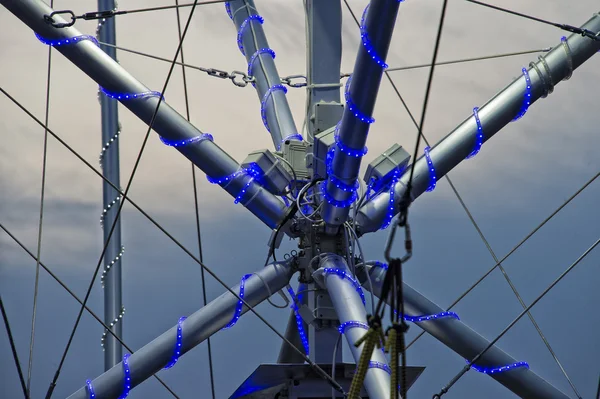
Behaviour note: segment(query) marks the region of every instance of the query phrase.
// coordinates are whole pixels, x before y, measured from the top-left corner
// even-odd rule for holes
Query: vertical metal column
[[[342,16],[340,0],[321,1],[317,0],[306,0],[307,34],[307,141],[312,143],[315,135],[335,125],[341,115],[342,108],[340,102],[340,76],[342,45]],[[328,111],[317,110],[318,107],[329,107]],[[320,115],[322,113],[323,121],[316,120]]]
[[[119,195],[109,184],[103,181],[103,223],[104,245],[107,245],[107,238],[114,222],[116,225],[105,254],[103,275],[104,279],[104,321],[118,337],[122,337],[122,324],[121,313],[124,309],[122,303],[121,256],[122,247],[121,242],[121,230],[120,219],[114,221],[118,209]],[[120,168],[118,136],[120,132],[118,117],[118,101],[100,93],[102,140],[101,164],[103,175],[116,186],[120,188]],[[122,361],[122,349],[120,344],[110,333],[104,337],[104,365],[106,371]],[[99,41],[114,45],[116,44],[116,37],[115,18],[108,18],[98,23],[97,36]],[[115,0],[98,0],[98,11],[112,10],[115,8]],[[100,45],[101,49],[116,61],[116,48],[105,45]]]

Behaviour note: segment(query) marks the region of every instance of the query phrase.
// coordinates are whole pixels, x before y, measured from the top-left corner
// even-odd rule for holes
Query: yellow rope
[[[386,343],[386,352],[391,353],[390,357],[391,373],[391,393],[390,398],[393,399],[398,398],[398,371],[396,366],[398,363],[397,338],[397,332],[395,328],[391,328],[388,333],[388,339]]]
[[[383,337],[383,333],[380,327],[374,327],[376,328],[371,328],[359,339],[354,343],[355,347],[359,347],[363,343],[365,343],[357,367],[356,373],[352,381],[348,396],[349,399],[358,399],[368,370],[370,360],[372,356],[375,346],[380,347],[381,338]]]

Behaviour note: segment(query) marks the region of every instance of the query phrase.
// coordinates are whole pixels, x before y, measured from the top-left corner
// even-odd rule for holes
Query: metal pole
[[[338,229],[347,219],[352,200],[356,195],[356,189],[352,189],[357,182],[363,149],[365,145],[375,103],[384,69],[384,63],[389,47],[398,11],[399,2],[386,0],[372,0],[361,23],[361,36],[362,44],[359,49],[354,69],[349,86],[346,90],[346,104],[338,133],[331,169],[326,183],[325,198],[323,205],[322,216],[328,227],[327,233],[335,233]]]
[[[205,306],[188,317],[181,325],[181,356],[226,326],[232,319],[238,306],[239,299],[230,293],[226,292]],[[174,355],[177,343],[178,325],[170,329],[131,355],[128,360],[131,388],[135,387],[159,371],[174,359]],[[271,264],[260,270],[244,281],[243,299],[253,307],[265,300],[269,296],[268,292],[277,292],[288,284],[294,272],[290,262]],[[97,398],[118,398],[123,392],[125,381],[123,364],[119,363],[92,381],[94,392]],[[88,399],[89,395],[85,386],[69,397],[69,399]],[[235,293],[240,293],[240,284],[231,288]],[[249,309],[244,305],[239,315],[246,313]]]
[[[428,152],[432,163],[430,167],[425,156],[420,157],[416,162],[411,194],[413,200],[427,190],[433,181],[438,181],[473,152],[477,145],[476,136],[481,133],[483,142],[488,140],[501,129],[526,110],[528,105],[550,93],[554,85],[569,78],[572,72],[600,50],[600,42],[573,33],[568,39],[564,40],[544,57],[540,56],[537,63],[531,63],[528,71],[489,101],[477,111],[479,126],[474,115],[468,118]],[[380,228],[388,211],[391,193],[387,190],[361,206],[357,216],[360,234],[376,231]],[[408,174],[404,174],[394,189],[394,200],[397,205],[404,194],[408,180]],[[582,26],[593,32],[600,32],[600,15],[596,14]],[[394,207],[394,216],[398,211],[398,207]],[[434,173],[435,179],[429,173]]]
[[[325,125],[316,120],[318,107],[322,107],[332,103],[337,106],[340,101],[340,76],[342,45],[342,21],[341,0],[324,1],[320,0],[306,0],[307,36],[307,126],[307,141],[312,143],[315,135],[335,125],[339,118],[335,119],[328,112]]]
[[[139,93],[149,91],[146,87],[138,81],[90,40],[80,40],[71,44],[58,46],[57,50],[66,57],[101,86],[110,92],[125,93]],[[284,203],[245,175],[241,175],[224,185],[225,190],[235,198],[245,189],[241,203],[268,226],[274,229],[283,218],[286,209]],[[209,140],[200,140],[187,144],[175,148],[213,179],[222,178],[232,175],[239,169],[239,164],[216,144]],[[32,29],[46,39],[64,39],[82,35],[73,27],[57,29],[44,21],[44,15],[50,14],[53,10],[40,0],[0,0],[0,3]],[[152,128],[163,138],[172,142],[176,141],[191,140],[201,137],[202,133],[166,103],[160,106]],[[149,98],[124,99],[120,102],[148,125],[156,109],[158,98],[149,96]],[[66,22],[59,16],[53,16],[57,22]]]
[[[285,91],[281,87],[281,80],[274,61],[274,52],[269,47],[262,25],[262,19],[259,15],[253,0],[235,0],[229,2],[228,9],[238,33],[238,46],[245,56],[248,63],[248,73],[256,78],[254,83],[261,105],[261,115],[264,111],[266,127],[270,132],[275,148],[279,150],[283,142],[290,139],[300,139],[290,108],[285,95]]]
[[[435,319],[414,323],[465,359],[471,360],[489,345],[489,341],[457,319],[452,317],[441,317]],[[529,369],[521,367],[502,372],[494,373],[489,375],[519,397],[534,399],[544,399],[551,398],[555,399],[568,398],[568,396],[558,390]],[[441,314],[444,310],[408,285],[404,282],[403,291],[405,314],[412,317]],[[492,346],[477,362],[479,367],[494,368],[513,364],[518,361],[496,346]],[[380,297],[384,274],[384,268],[367,266],[367,270],[360,268],[357,272],[362,284],[366,289],[370,289],[370,285],[366,277],[366,272],[370,273],[370,278],[373,288],[373,294]]]
[[[325,268],[339,269],[351,275],[344,258],[331,254],[323,259],[319,268],[314,274],[315,279],[322,279],[328,291],[341,324],[353,321],[367,324],[367,314],[362,301],[356,289],[351,282],[333,273],[325,273]],[[370,399],[390,399],[390,374],[381,368],[369,368],[364,381],[364,386]],[[354,343],[363,336],[367,331],[361,328],[347,328],[344,334],[356,363],[358,363],[364,347],[364,343],[357,348]],[[375,349],[372,356],[371,361],[387,365],[387,360],[380,349]]]
[[[107,247],[104,259],[104,269],[106,273],[103,280],[104,288],[104,321],[118,337],[122,337],[122,326],[121,312],[123,308],[122,301],[121,262],[121,226],[119,218],[116,223],[110,242]],[[100,96],[101,111],[102,143],[101,163],[103,175],[116,186],[120,188],[120,169],[118,137],[120,130],[118,116],[118,102],[106,96]],[[103,207],[106,211],[103,215],[103,229],[105,246],[107,241],[110,228],[105,228],[113,225],[118,207],[112,206],[119,195],[109,184],[103,181]],[[122,350],[121,346],[112,335],[108,334],[104,339],[103,347],[104,351],[104,364],[106,371],[122,360]],[[116,35],[115,18],[109,18],[98,24],[97,35],[99,41],[114,45],[116,44]],[[115,6],[115,0],[98,0],[98,11],[113,10]],[[100,48],[116,61],[116,48],[101,44]]]

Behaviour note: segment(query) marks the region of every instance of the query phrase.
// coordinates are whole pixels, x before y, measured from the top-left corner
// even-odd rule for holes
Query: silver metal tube
[[[344,258],[332,254],[323,259],[319,268],[315,273],[315,277],[323,276],[324,281],[341,324],[352,321],[367,323],[367,313],[359,295],[351,282],[335,274],[327,274],[323,272],[325,268],[341,269],[351,275]],[[364,381],[364,386],[370,399],[390,399],[390,374],[384,370],[377,368],[369,368]],[[367,331],[360,328],[350,328],[344,332],[356,364],[358,365],[365,343],[356,348],[355,344]],[[387,360],[382,351],[376,348],[370,360],[387,365]]]
[[[339,88],[342,47],[342,12],[340,0],[329,1],[315,0],[306,0],[307,33],[307,101],[306,120],[308,133],[306,139],[312,143],[315,134],[321,133],[316,131],[315,120],[309,117],[315,110],[315,105],[320,102],[331,103],[340,103],[340,92]]]
[[[299,134],[296,126],[287,100],[283,90],[274,90],[266,97],[267,92],[276,85],[281,85],[281,80],[273,58],[268,52],[263,52],[264,49],[270,49],[261,23],[248,17],[252,15],[259,15],[253,0],[235,0],[228,2],[233,21],[238,33],[238,43],[242,48],[252,74],[255,78],[255,86],[261,105],[265,107],[265,113],[267,124],[275,147],[278,151],[286,138]],[[243,29],[240,35],[240,28]]]
[[[528,70],[530,81],[530,100],[531,104],[547,93],[551,87],[568,78],[572,72],[600,50],[600,42],[573,33],[566,42],[558,45],[544,57]],[[527,84],[525,76],[521,76],[479,109],[478,116],[481,124],[484,142],[488,140],[510,122],[521,112],[525,97]],[[461,124],[429,151],[437,181],[465,159],[475,149],[478,127],[475,116],[471,116]],[[381,227],[389,207],[390,193],[386,190],[361,207],[357,216],[360,234],[376,231]],[[411,193],[412,201],[427,190],[430,184],[429,167],[426,158],[423,156],[416,161]],[[394,200],[397,205],[404,194],[410,173],[404,173],[394,191]],[[594,32],[600,31],[600,15],[596,14],[582,27]],[[397,206],[394,215],[399,211]]]
[[[226,326],[233,318],[239,299],[230,293],[226,292],[187,318],[182,325],[181,356]],[[131,355],[128,360],[131,380],[131,388],[135,387],[162,369],[172,360],[177,341],[177,325],[170,329]],[[256,306],[268,297],[268,292],[277,292],[288,284],[294,272],[289,262],[268,265],[244,281],[244,300],[252,306]],[[115,366],[92,381],[95,394],[97,398],[117,398],[123,393],[124,385],[124,365],[120,363]],[[83,387],[69,397],[69,399],[88,399],[87,387]],[[231,288],[236,293],[240,293],[240,284]],[[240,316],[248,311],[247,307],[243,306]]]
[[[399,6],[399,1],[377,0],[371,0],[361,34],[363,43],[359,48],[357,57],[349,88],[349,97],[353,104],[346,103],[339,131],[339,140],[344,146],[361,152],[365,145],[370,124],[358,117],[370,118],[373,112],[384,69],[382,65],[387,56]],[[340,181],[351,188],[357,180],[361,161],[361,157],[349,155],[347,151],[342,151],[337,145],[335,151],[332,164],[332,172],[335,176],[329,176],[326,185],[327,196],[323,204],[322,217],[329,226],[328,232],[333,233],[337,232],[337,227],[346,221],[350,207],[347,203],[355,193],[341,188],[336,180]]]
[[[121,227],[120,218],[117,222],[108,245],[107,240],[112,226],[115,222],[118,206],[113,206],[113,201],[120,196],[113,187],[103,181],[103,209],[107,211],[103,215],[103,226],[104,242],[107,247],[104,259],[104,271],[108,270],[104,278],[104,321],[107,326],[114,325],[111,329],[118,337],[122,337],[122,318],[119,317],[123,307],[122,300],[121,268],[122,262],[121,255]],[[118,136],[119,132],[118,107],[118,102],[106,96],[100,96],[102,136],[102,174],[116,186],[120,188],[120,169]],[[122,360],[122,345],[110,334],[106,334],[104,341],[104,366],[106,371]],[[98,27],[98,38],[101,42],[116,45],[116,18],[107,18]],[[98,11],[113,10],[115,6],[115,0],[98,0]],[[116,48],[102,44],[100,48],[116,61]]]
[[[147,88],[124,69],[106,53],[89,40],[82,40],[72,44],[57,46],[57,50],[61,53],[101,86],[107,90],[120,93],[135,93],[148,92]],[[0,0],[0,3],[32,29],[46,39],[63,39],[81,35],[79,31],[72,27],[58,29],[45,22],[43,16],[50,14],[53,10],[40,0]],[[175,148],[209,176],[215,178],[220,178],[231,175],[239,169],[239,164],[216,144],[208,140],[196,142]],[[241,201],[244,206],[271,228],[275,228],[284,215],[285,207],[282,201],[264,189],[257,182],[250,182]],[[175,141],[189,140],[203,134],[166,103],[160,106],[152,127],[158,134],[168,140]],[[159,99],[154,97],[139,99],[121,100],[122,104],[147,124],[150,124]],[[235,198],[251,179],[243,174],[224,187]],[[59,16],[54,16],[56,22],[66,22]]]
[[[471,360],[489,345],[489,341],[457,319],[450,317],[444,317],[431,320],[414,323],[465,359]],[[514,368],[507,371],[491,374],[489,375],[519,397],[533,399],[568,399],[566,395],[548,383],[528,368]],[[437,315],[445,311],[405,283],[403,283],[403,296],[406,316],[414,316]],[[518,361],[496,346],[494,346],[487,350],[477,363],[477,366],[493,368],[513,364]],[[373,287],[373,294],[380,297],[384,274],[384,268],[367,266]],[[361,268],[358,274],[362,284],[367,289],[371,288],[366,278],[365,269]]]

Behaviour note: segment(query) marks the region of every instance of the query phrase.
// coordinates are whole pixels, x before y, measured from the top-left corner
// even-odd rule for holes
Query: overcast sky
[[[550,97],[535,104],[521,121],[511,124],[485,145],[479,155],[449,174],[499,258],[600,170],[597,91],[600,80],[600,61],[596,56],[577,70],[570,81],[561,83]],[[123,212],[123,263],[124,341],[136,350],[202,306],[200,267],[128,204]],[[102,181],[56,141],[49,138],[42,260],[79,296],[83,298],[102,248],[100,220]],[[406,266],[405,281],[445,308],[495,263],[444,178],[433,193],[426,193],[410,208],[415,254]],[[600,326],[598,281],[600,250],[593,252],[539,304],[532,312],[581,395],[591,399],[597,387],[600,352],[596,335]],[[36,247],[44,131],[5,97],[0,95],[0,221],[34,253]],[[600,183],[593,184],[504,263],[525,302],[530,303],[599,236],[600,216],[597,209]],[[263,265],[270,231],[221,189],[198,176],[204,260],[230,286]],[[558,44],[563,31],[462,1],[450,1],[439,58],[445,60],[543,48]],[[188,70],[192,123],[215,136],[215,142],[241,162],[250,151],[273,146],[260,118],[260,104],[251,85],[243,89],[197,71]],[[190,162],[153,135],[148,143],[129,195],[189,249],[197,250]],[[530,55],[440,67],[436,71],[424,134],[435,143],[510,82],[538,55]],[[49,126],[95,166],[102,143],[97,85],[62,56],[53,51]],[[0,85],[40,118],[44,118],[47,50],[17,18],[0,6],[0,23],[6,33],[0,36]],[[216,334],[212,340],[217,398],[227,398],[260,363],[275,362],[281,340],[251,313],[230,330]],[[80,305],[42,270],[32,378],[33,398],[43,397],[59,362]],[[4,233],[0,233],[0,287],[24,370],[28,359],[35,262]],[[236,32],[221,3],[197,8],[183,49],[189,64],[228,70],[246,70],[246,62],[236,46]],[[401,6],[388,59],[390,67],[427,63],[431,58],[442,0],[405,1]],[[304,18],[301,1],[256,0],[281,75],[305,73]],[[522,311],[501,273],[497,270],[455,308],[464,322],[491,340]],[[178,43],[175,10],[118,16],[118,45],[172,59]],[[87,313],[82,319],[53,397],[66,397],[103,371],[100,325]],[[376,105],[364,166],[395,142],[412,151],[417,132],[385,78]],[[428,399],[464,367],[464,360],[427,335],[408,351],[408,364],[427,367],[409,395]],[[498,344],[518,360],[526,360],[534,371],[573,398],[573,392],[529,320],[524,317]],[[181,398],[210,398],[206,343],[186,354],[174,368],[159,373]],[[598,11],[597,1],[505,0],[496,4],[546,19],[579,26]],[[147,128],[144,124],[121,106],[121,182],[127,182]],[[512,394],[489,377],[470,371],[450,391],[444,398],[511,398]],[[169,64],[119,51],[120,64],[151,89],[161,90]],[[413,114],[421,111],[428,69],[391,73]],[[3,325],[0,331],[0,398],[21,398],[19,382]],[[361,36],[345,7],[343,72],[351,72]],[[170,105],[185,114],[181,69],[176,68],[165,95]],[[170,398],[167,392],[152,378],[131,392],[131,398]],[[382,259],[386,231],[366,236],[362,242],[370,259]],[[95,0],[55,0],[55,9],[71,9],[77,14],[97,9]],[[289,312],[263,304],[257,309],[283,333]],[[299,129],[302,125],[305,90],[290,89],[287,96]],[[120,1],[121,10],[171,4],[168,0]],[[102,289],[97,281],[88,305],[99,314],[103,314]],[[209,300],[223,293],[223,288],[210,277],[207,281]],[[82,33],[94,34],[95,22],[78,21],[76,26]],[[359,16],[367,2],[355,0],[350,4]],[[414,325],[408,334],[413,337],[421,330]],[[281,253],[294,247],[287,242]]]

